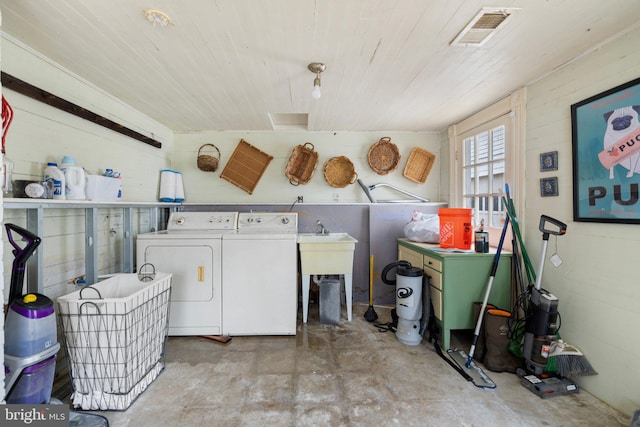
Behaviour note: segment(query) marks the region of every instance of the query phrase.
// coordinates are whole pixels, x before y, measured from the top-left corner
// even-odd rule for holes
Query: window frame
[[[484,222],[486,227],[500,228],[501,221],[504,221],[503,208],[501,197],[504,193],[504,185],[500,188],[489,188],[489,191],[483,192],[474,187],[473,191],[465,193],[465,172],[472,168],[477,169],[484,166],[491,170],[494,164],[499,162],[503,164],[503,181],[509,183],[513,178],[510,173],[511,166],[510,152],[512,151],[509,146],[512,133],[512,129],[511,117],[507,114],[492,120],[460,135],[460,150],[463,154],[466,149],[465,144],[467,139],[476,137],[484,133],[489,133],[503,126],[504,130],[504,135],[503,156],[498,160],[489,158],[492,156],[487,155],[487,160],[483,162],[476,162],[469,165],[465,163],[465,154],[460,155],[461,159],[460,169],[463,176],[461,190],[462,206],[469,207],[466,201],[473,198],[475,202],[472,206],[479,206],[481,199],[486,198],[493,202],[488,204],[487,216],[492,216],[495,221]],[[481,212],[474,208],[473,214],[474,224],[479,225],[480,223]],[[492,182],[489,181],[489,187],[492,187]],[[492,172],[487,175],[493,176],[494,172]],[[495,217],[499,214],[500,221]],[[493,142],[489,142],[489,148]],[[493,208],[496,204],[497,209]]]
[[[508,183],[516,214],[520,223],[524,223],[524,168],[525,122],[526,88],[522,88],[517,91],[460,122],[450,126],[448,130],[449,142],[450,167],[449,174],[450,182],[449,207],[464,207],[464,201],[464,140],[485,130],[495,128],[497,123],[505,123],[505,173],[504,182]],[[490,235],[490,242],[492,246],[497,246],[502,228],[503,227],[485,227]],[[479,227],[478,214],[474,208],[474,227]],[[505,249],[510,249],[511,238],[505,240]]]

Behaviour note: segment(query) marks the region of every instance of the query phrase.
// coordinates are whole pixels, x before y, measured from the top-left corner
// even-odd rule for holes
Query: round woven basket
[[[218,167],[220,156],[220,152],[218,148],[213,144],[204,144],[198,149],[197,164],[198,168],[203,171],[208,172],[215,172]],[[217,153],[217,158],[211,155],[205,154],[201,154],[202,149],[208,146],[213,147]]]
[[[390,137],[384,137],[370,147],[368,154],[368,162],[371,168],[380,175],[385,175],[390,173],[395,170],[398,166],[400,158],[401,157],[398,149],[396,145],[392,143]]]
[[[323,172],[325,179],[330,186],[337,188],[342,188],[354,183],[358,177],[353,164],[346,156],[338,156],[330,159],[325,163]]]

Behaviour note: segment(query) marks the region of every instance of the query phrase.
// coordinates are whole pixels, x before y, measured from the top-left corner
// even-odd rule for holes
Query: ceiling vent
[[[482,8],[480,12],[474,17],[456,37],[450,44],[456,46],[481,46],[487,42],[503,25],[516,9],[510,8]]]

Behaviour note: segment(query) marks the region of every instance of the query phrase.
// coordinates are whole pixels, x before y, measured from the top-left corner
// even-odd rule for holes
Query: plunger
[[[374,259],[373,255],[370,255],[369,278],[369,306],[367,310],[364,315],[365,319],[369,322],[373,322],[379,318],[373,306],[373,287],[374,265]]]

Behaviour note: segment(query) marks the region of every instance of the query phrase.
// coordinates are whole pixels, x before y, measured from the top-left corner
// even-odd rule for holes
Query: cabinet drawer
[[[442,273],[439,272],[425,265],[424,272],[424,273],[430,277],[430,285],[438,289],[442,290]]]
[[[398,260],[404,260],[409,262],[412,266],[417,268],[422,269],[423,263],[423,255],[420,253],[402,246],[399,246],[398,251]]]
[[[439,260],[428,255],[424,255],[424,265],[425,267],[429,267],[433,269],[438,271],[442,271],[442,262]]]
[[[430,295],[433,308],[434,312],[434,315],[437,319],[442,321],[442,292],[434,287],[430,286]]]

